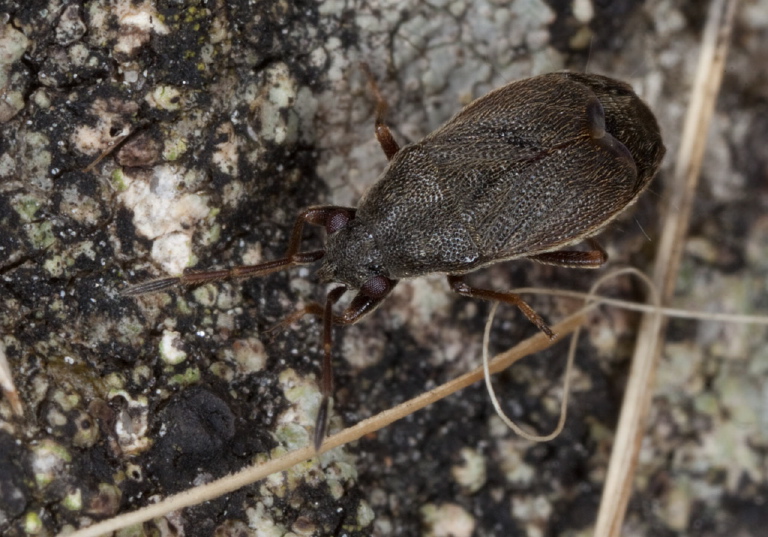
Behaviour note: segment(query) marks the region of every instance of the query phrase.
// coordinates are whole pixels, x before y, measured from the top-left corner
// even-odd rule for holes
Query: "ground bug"
[[[362,198],[357,208],[330,206],[310,207],[296,218],[285,258],[254,265],[221,270],[185,270],[182,276],[150,281],[126,288],[124,295],[142,295],[180,286],[233,278],[254,277],[322,260],[319,275],[320,281],[341,283],[328,292],[324,306],[313,302],[283,321],[289,323],[307,314],[322,315],[324,356],[321,383],[322,399],[316,423],[314,446],[318,449],[325,436],[332,388],[331,351],[331,326],[354,324],[374,310],[401,280],[438,272],[446,275],[450,288],[461,295],[511,303],[551,339],[556,336],[541,317],[516,294],[471,287],[463,276],[487,265],[518,258],[567,267],[598,268],[608,257],[592,237],[638,198],[656,173],[665,151],[656,118],[629,85],[603,76],[560,72],[512,82],[472,102],[441,127],[418,142],[400,148],[383,120],[387,105],[370,77],[377,102],[375,134],[389,162],[378,180]],[[304,224],[324,227],[328,235],[325,250],[299,252]],[[349,288],[358,292],[341,313],[333,313],[333,306]],[[590,251],[561,250],[585,239],[591,245]]]

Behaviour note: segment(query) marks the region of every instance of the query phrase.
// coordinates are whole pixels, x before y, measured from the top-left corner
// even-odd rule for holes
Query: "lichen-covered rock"
[[[222,282],[136,298],[119,295],[126,285],[189,268],[255,264],[284,255],[295,217],[303,207],[321,204],[353,206],[388,165],[374,135],[375,100],[359,63],[368,62],[389,107],[385,117],[400,144],[420,140],[472,99],[509,81],[561,68],[599,72],[629,81],[657,112],[671,155],[678,145],[705,13],[703,3],[511,0],[366,2],[297,0],[288,2],[9,1],[0,12],[0,334],[24,412],[15,415],[7,398],[0,396],[0,535],[61,534],[276,456],[310,444],[319,394],[320,323],[309,317],[282,331],[265,332],[282,318],[323,295],[309,266],[255,280]],[[146,522],[141,531],[191,535],[292,534],[403,535],[590,534],[610,452],[638,317],[605,309],[582,338],[565,432],[550,443],[533,445],[512,435],[495,417],[481,386],[474,386],[360,440],[220,498]],[[623,536],[699,533],[759,535],[764,528],[762,465],[768,434],[760,412],[768,366],[763,328],[673,320],[654,392],[654,405]],[[675,301],[700,311],[761,312],[768,305],[766,195],[766,0],[740,4],[737,39],[730,53]],[[355,328],[334,330],[335,389],[330,431],[338,431],[476,366],[487,303],[451,297],[440,278],[401,283],[387,304]],[[507,413],[538,431],[549,431],[557,420],[563,348],[557,347],[500,373],[494,380]],[[662,178],[628,218],[615,222],[601,237],[614,261],[648,268],[658,241],[657,210],[666,195]],[[503,289],[532,284],[587,289],[597,275],[519,262],[471,276],[480,285]],[[519,343],[528,328],[511,308],[501,308],[490,338],[498,350]],[[573,311],[573,302],[544,298],[535,305],[552,322]],[[324,232],[307,228],[302,247],[320,248]],[[635,285],[622,280],[610,292],[634,298]]]

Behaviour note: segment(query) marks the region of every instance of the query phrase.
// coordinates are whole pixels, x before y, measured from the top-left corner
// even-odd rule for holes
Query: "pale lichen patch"
[[[155,9],[154,3],[147,0],[139,4],[122,0],[117,2],[114,8],[120,27],[117,41],[112,49],[117,56],[123,55],[129,57],[135,54],[142,46],[148,42],[153,32],[158,35],[167,35],[169,30]]]
[[[298,137],[298,117],[292,107],[297,97],[298,85],[286,64],[280,63],[271,67],[265,71],[265,85],[261,89],[259,97],[251,106],[257,111],[260,122],[259,136],[278,144],[294,144]]]
[[[166,272],[170,274],[180,274],[186,267],[194,264],[194,258],[192,250],[191,237],[185,233],[173,232],[159,237],[154,241],[151,254],[154,261],[163,267]]]
[[[177,365],[183,362],[187,358],[187,354],[184,350],[180,332],[170,330],[165,330],[160,343],[159,354],[162,361],[169,365]]]
[[[471,494],[477,492],[485,485],[487,476],[485,456],[477,450],[465,446],[460,452],[462,463],[452,466],[451,473],[454,479]]]
[[[105,151],[118,142],[121,138],[129,133],[128,120],[138,112],[139,108],[137,103],[116,98],[108,99],[95,99],[88,113],[97,118],[96,126],[84,125],[79,125],[72,134],[71,141],[75,149],[81,153],[89,155],[95,155]]]
[[[235,177],[239,174],[238,164],[239,148],[241,142],[235,133],[233,124],[228,122],[223,124],[216,130],[217,134],[222,135],[223,141],[215,146],[216,150],[212,156],[212,161],[222,173]]]
[[[473,516],[461,506],[454,503],[434,504],[430,503],[423,506],[420,510],[422,521],[425,527],[425,532],[422,534],[433,537],[470,537],[473,533],[475,528],[476,522]]]
[[[198,181],[195,177],[188,178],[189,172],[185,169],[169,165],[161,165],[153,168],[151,177],[147,178],[144,174],[129,175],[126,171],[123,182],[128,186],[120,195],[124,205],[133,211],[133,222],[138,233],[154,241],[152,252],[152,257],[170,273],[179,273],[193,259],[191,237],[196,224],[210,215],[209,200],[205,195],[184,192],[184,185]]]

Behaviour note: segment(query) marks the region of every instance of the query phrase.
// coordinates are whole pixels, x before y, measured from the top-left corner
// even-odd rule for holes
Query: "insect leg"
[[[378,86],[368,65],[363,62],[361,66],[368,80],[371,91],[374,95],[376,103],[375,134],[388,160],[390,160],[400,149],[399,145],[395,140],[388,126],[384,123],[384,119],[388,106],[386,101],[381,94]]]
[[[347,308],[340,314],[333,314],[332,318],[334,325],[347,325],[354,324],[373,311],[383,301],[384,297],[378,298],[369,297],[362,294],[358,294],[353,299]],[[299,320],[307,315],[315,315],[320,316],[324,315],[324,306],[317,302],[312,302],[297,310],[284,318],[278,323],[267,330],[269,332],[282,329]]]
[[[555,334],[540,315],[535,312],[519,295],[509,292],[505,292],[482,289],[470,286],[461,275],[447,275],[447,279],[450,286],[453,291],[463,296],[503,302],[516,306],[535,326],[551,339],[555,338]]]
[[[324,307],[317,303],[311,303],[279,324],[283,326],[286,321],[292,322],[307,314],[323,315],[323,347],[324,353],[320,386],[322,396],[315,425],[314,444],[315,450],[319,449],[326,436],[329,414],[329,403],[333,390],[333,377],[331,357],[332,343],[332,325],[345,325],[354,324],[374,310],[384,299],[386,295],[373,298],[360,293],[355,296],[341,315],[335,315],[332,311],[333,306],[347,290],[344,285],[333,289],[328,293]]]
[[[321,396],[322,396],[315,425],[314,446],[316,451],[319,449],[326,435],[329,412],[329,400],[333,390],[333,375],[331,357],[332,346],[333,306],[347,290],[345,286],[340,286],[333,289],[328,293],[323,311],[323,347],[324,355],[323,360],[320,386]]]
[[[253,265],[245,265],[219,270],[185,269],[181,276],[157,279],[130,286],[120,292],[124,296],[134,296],[159,292],[180,285],[192,285],[221,280],[264,276],[294,266],[309,264],[321,259],[324,254],[323,250],[308,252],[299,252],[303,228],[306,223],[317,226],[325,226],[331,218],[342,210],[352,213],[353,209],[342,208],[333,206],[307,208],[299,214],[294,225],[286,254],[284,258]]]
[[[561,251],[549,252],[527,257],[530,259],[545,264],[573,268],[597,268],[603,265],[608,259],[608,255],[598,242],[591,238],[587,240],[592,250],[588,251]]]

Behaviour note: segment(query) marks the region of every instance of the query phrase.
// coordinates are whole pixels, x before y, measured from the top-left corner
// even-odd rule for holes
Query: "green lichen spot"
[[[125,379],[121,374],[117,373],[110,373],[105,379],[105,387],[113,391],[119,391],[124,389],[126,383]]]
[[[286,423],[278,428],[275,433],[278,441],[290,451],[305,447],[309,444],[309,433],[306,428],[294,423]]]
[[[195,367],[190,367],[180,374],[175,375],[171,378],[169,383],[170,385],[187,386],[195,384],[200,381],[201,375],[200,371],[198,367],[194,366]]]
[[[55,255],[45,260],[43,264],[44,269],[53,277],[61,277],[64,273],[67,264],[66,260],[63,256],[59,255]]]
[[[43,527],[42,522],[38,514],[33,512],[25,513],[24,520],[24,529],[25,533],[34,535],[40,533]]]
[[[71,462],[71,456],[65,447],[50,439],[46,439],[33,448],[33,459],[32,466],[34,473],[34,478],[38,488],[43,488],[49,484],[63,472],[63,468],[67,463]]]
[[[80,488],[71,491],[66,495],[62,501],[62,504],[65,509],[72,511],[79,511],[82,507],[82,492]]]
[[[358,505],[357,516],[357,520],[358,524],[362,527],[366,527],[374,521],[375,515],[374,511],[371,507],[365,500],[361,500],[360,504]]]
[[[170,111],[175,111],[180,109],[180,102],[181,92],[173,86],[163,85],[164,86],[159,86],[154,89],[151,96],[153,101],[157,106],[159,108]]]
[[[27,235],[35,250],[42,250],[47,248],[55,242],[55,238],[52,229],[52,223],[48,221],[43,221],[30,224],[26,227]]]
[[[33,221],[35,215],[41,207],[40,201],[37,197],[26,195],[20,195],[15,197],[12,203],[14,208],[21,218],[24,223],[28,223]]]
[[[140,364],[135,367],[132,371],[131,375],[133,383],[147,385],[152,377],[152,370],[148,365],[144,364]]]
[[[122,192],[127,190],[128,186],[126,182],[125,177],[124,171],[120,168],[113,170],[110,178],[115,188],[118,192]]]
[[[221,237],[221,233],[222,229],[220,224],[216,223],[207,228],[204,232],[200,237],[201,244],[209,245],[218,243]]]
[[[215,376],[229,382],[234,378],[233,372],[229,365],[223,362],[215,362],[209,367],[209,371]]]
[[[167,161],[175,161],[187,151],[187,144],[183,138],[171,137],[164,141],[163,158]]]
[[[114,533],[115,537],[146,537],[149,535],[155,535],[152,533],[148,534],[144,529],[143,523],[137,524],[125,527]]]
[[[76,431],[73,437],[73,444],[78,447],[90,447],[95,444],[99,437],[99,429],[85,412],[80,412],[73,421],[74,421],[76,427]]]

